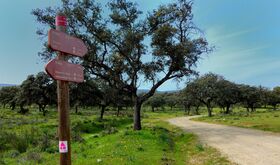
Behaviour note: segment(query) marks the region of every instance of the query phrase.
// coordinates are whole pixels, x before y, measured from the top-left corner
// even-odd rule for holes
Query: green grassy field
[[[98,111],[89,109],[82,110],[80,115],[71,114],[72,144],[72,161],[74,165],[90,165],[94,164],[115,165],[140,165],[147,164],[151,165],[172,164],[188,164],[192,165],[207,164],[205,165],[231,164],[215,150],[200,143],[195,135],[189,133],[185,133],[178,128],[168,124],[165,120],[169,118],[183,115],[183,112],[174,112],[144,113],[143,126],[143,130],[139,131],[132,131],[131,111],[128,116],[117,117],[112,115],[115,112],[107,112],[103,121],[98,120]],[[48,113],[46,117],[34,110],[25,115],[21,115],[8,109],[0,109],[0,165],[5,164],[9,165],[14,164],[38,164],[51,165],[58,164],[59,157],[58,148],[58,140],[56,132],[57,126],[57,114],[53,111]]]
[[[241,127],[248,128],[257,129],[267,131],[276,132],[280,132],[280,111],[269,111],[265,109],[258,109],[256,112],[252,113],[247,113],[245,109],[234,109],[234,113],[227,115],[225,115],[217,113],[220,110],[216,108],[214,110],[217,114],[212,117],[208,117],[206,116],[198,118],[192,119],[193,120],[207,122],[211,123],[222,124]]]

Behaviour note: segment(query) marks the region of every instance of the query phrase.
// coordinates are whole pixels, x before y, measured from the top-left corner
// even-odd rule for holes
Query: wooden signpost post
[[[67,54],[82,57],[87,53],[87,49],[83,41],[77,38],[70,36],[66,34],[67,18],[62,14],[58,14],[56,17],[56,30],[51,29],[48,34],[48,44],[50,48],[58,52],[57,59],[52,60],[46,65],[45,70],[53,79],[57,80],[58,113],[59,119],[58,133],[59,137],[60,165],[70,165],[71,163],[70,127],[69,108],[69,86],[68,82],[73,82],[80,83],[84,81],[83,69],[80,65],[68,63],[66,59]]]

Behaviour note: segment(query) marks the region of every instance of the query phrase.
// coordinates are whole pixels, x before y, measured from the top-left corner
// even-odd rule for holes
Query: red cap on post
[[[67,25],[67,20],[66,16],[61,15],[57,15],[56,18],[55,22],[56,26],[62,26],[66,27]]]

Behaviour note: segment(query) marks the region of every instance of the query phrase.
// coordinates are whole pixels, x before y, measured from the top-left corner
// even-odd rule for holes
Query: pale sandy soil
[[[180,117],[167,120],[172,124],[180,127],[187,131],[192,132],[198,136],[202,142],[217,149],[231,161],[241,165],[280,165],[280,134],[272,133],[249,129],[227,126],[223,125],[211,124],[189,120],[191,117]]]

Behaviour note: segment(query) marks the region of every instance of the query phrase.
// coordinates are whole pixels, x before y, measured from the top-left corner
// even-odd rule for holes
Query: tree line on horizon
[[[45,116],[47,112],[46,106],[57,106],[56,81],[52,80],[45,72],[40,72],[36,75],[30,75],[18,86],[14,86],[4,87],[0,88],[0,103],[4,108],[8,105],[14,111],[16,107],[20,108],[18,112],[24,114],[28,112],[28,108],[25,106],[37,105],[40,112]],[[79,107],[96,106],[101,106],[101,111],[100,118],[102,119],[106,107],[110,105],[118,107],[118,113],[121,107],[127,106],[132,104],[130,98],[121,93],[122,92],[111,88],[103,83],[102,81],[97,80],[93,81],[93,80],[88,79],[84,82],[79,84],[70,83],[70,106],[74,108],[77,114]]]
[[[277,107],[280,102],[280,87],[278,86],[271,89],[261,86],[254,86],[243,84],[239,84],[226,80],[223,76],[216,74],[212,73],[208,73],[198,77],[187,83],[185,88],[177,92],[172,93],[158,94],[154,96],[148,101],[148,105],[150,105],[153,111],[159,108],[164,110],[164,106],[169,106],[172,111],[172,107],[178,106],[184,109],[188,115],[192,111],[197,115],[199,114],[199,110],[204,106],[207,110],[209,118],[212,116],[213,108],[215,107],[219,107],[222,113],[227,114],[231,113],[235,105],[239,107],[244,107],[248,113],[255,112],[257,108],[269,108],[277,111]]]
[[[192,110],[195,114],[199,114],[199,109],[205,106],[208,112],[208,116],[212,117],[212,111],[214,107],[220,107],[224,114],[228,114],[232,112],[233,106],[237,104],[247,109],[247,112],[254,112],[257,108],[271,106],[275,111],[280,101],[280,87],[276,87],[271,90],[271,89],[260,86],[259,87],[242,84],[237,84],[229,81],[219,75],[213,73],[209,73],[196,78],[187,83],[185,88],[177,92],[169,93],[157,93],[143,105],[151,107],[151,111],[164,110],[167,106],[172,111],[175,106],[185,110],[188,116]],[[40,72],[36,75],[30,75],[18,86],[2,87],[0,90],[0,103],[4,107],[9,106],[13,111],[17,107],[19,108],[18,112],[24,114],[28,112],[27,106],[33,105],[37,105],[39,111],[45,116],[47,112],[46,106],[52,107],[56,105],[56,81],[53,81],[48,75],[43,72]],[[115,107],[117,110],[117,117],[124,107],[133,107],[133,101],[130,96],[114,89],[98,80],[87,79],[83,84],[70,84],[70,106],[78,113],[79,107],[92,107],[96,106],[100,107],[100,119],[103,119],[106,108],[111,107]]]

